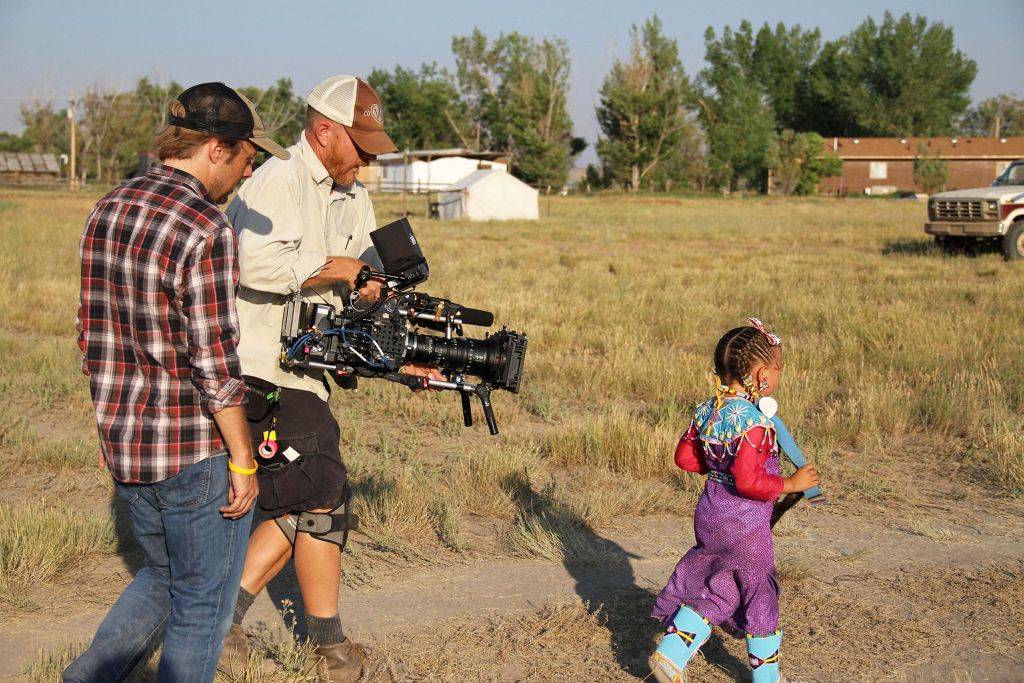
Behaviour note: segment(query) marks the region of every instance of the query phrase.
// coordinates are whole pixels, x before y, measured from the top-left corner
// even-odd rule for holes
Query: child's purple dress
[[[685,604],[698,612],[713,625],[723,624],[754,635],[769,635],[777,629],[779,592],[770,524],[773,502],[782,489],[779,454],[771,421],[747,400],[728,400],[716,412],[713,399],[697,407],[693,422],[677,448],[676,461],[684,469],[708,473],[708,480],[695,510],[694,523],[696,543],[679,562],[665,587],[658,596],[652,614],[667,627],[679,606]],[[740,495],[737,490],[737,479],[742,490],[752,497]]]

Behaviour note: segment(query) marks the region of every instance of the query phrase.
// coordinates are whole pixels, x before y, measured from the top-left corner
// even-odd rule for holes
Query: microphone
[[[487,327],[492,326],[494,322],[494,315],[492,312],[476,309],[464,307],[460,309],[460,316],[463,324]]]

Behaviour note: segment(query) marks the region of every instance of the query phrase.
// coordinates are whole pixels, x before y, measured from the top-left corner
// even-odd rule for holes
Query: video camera
[[[451,301],[411,290],[429,277],[429,269],[407,219],[402,219],[369,233],[384,267],[382,273],[364,266],[357,281],[356,290],[372,279],[382,283],[380,300],[361,309],[354,300],[339,312],[331,305],[296,298],[286,303],[281,334],[282,347],[281,364],[286,368],[322,368],[338,380],[356,376],[381,378],[403,384],[413,389],[428,388],[459,391],[465,426],[472,426],[470,394],[479,397],[491,435],[498,432],[489,395],[494,388],[519,393],[528,336],[504,328],[479,340],[463,336],[463,325],[492,326],[494,317],[490,312],[466,307]],[[402,365],[416,363],[438,368],[448,381],[439,381],[400,372]],[[416,331],[417,327],[440,332],[443,336]],[[480,382],[466,382],[465,375],[479,377]]]

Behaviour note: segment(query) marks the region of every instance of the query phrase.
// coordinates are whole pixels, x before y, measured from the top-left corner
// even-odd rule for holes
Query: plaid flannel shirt
[[[187,467],[225,450],[212,415],[224,407],[245,404],[245,388],[237,355],[238,327],[235,299],[238,280],[237,248],[231,224],[221,210],[210,201],[201,182],[192,175],[161,164],[154,164],[145,176],[132,179],[103,198],[91,212],[80,245],[81,267],[81,303],[78,322],[84,371],[88,374],[102,452],[113,476],[124,483],[153,483],[172,477]]]

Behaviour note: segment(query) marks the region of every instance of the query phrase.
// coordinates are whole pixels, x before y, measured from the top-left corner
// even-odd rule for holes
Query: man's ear
[[[227,156],[228,151],[224,142],[217,138],[211,138],[207,144],[207,152],[210,163],[214,165],[220,162]]]
[[[326,120],[320,119],[315,125],[313,129],[313,135],[319,145],[323,147],[327,147],[329,142],[330,132],[330,125]]]

